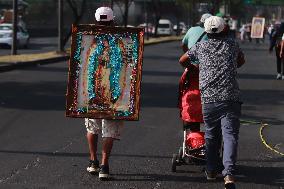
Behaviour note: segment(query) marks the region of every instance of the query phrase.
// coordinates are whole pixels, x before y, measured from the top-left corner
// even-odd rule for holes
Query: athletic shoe
[[[89,162],[89,166],[87,167],[87,171],[90,173],[98,173],[100,171],[99,162],[98,160],[90,160]]]
[[[276,77],[277,80],[283,79],[282,78],[281,74],[278,73]]]
[[[208,181],[211,181],[216,180],[217,174],[217,173],[213,171],[209,171],[205,170],[205,175]]]
[[[99,178],[102,180],[108,179],[109,177],[109,166],[107,165],[101,165],[101,168],[99,174]]]
[[[236,189],[235,185],[235,181],[233,176],[232,175],[228,175],[224,178],[225,184],[225,189]]]

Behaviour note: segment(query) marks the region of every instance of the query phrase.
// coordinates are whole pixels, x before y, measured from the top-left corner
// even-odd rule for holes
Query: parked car
[[[181,34],[185,34],[187,32],[187,28],[184,22],[180,22],[179,25],[179,30]],[[174,25],[173,28],[174,31],[177,32],[177,25]]]
[[[13,28],[12,24],[8,23],[4,23],[0,24],[0,43],[1,45],[5,45],[12,46],[12,42]],[[22,46],[27,47],[29,43],[29,37],[30,39],[28,32],[22,26],[18,26],[17,30],[17,41],[19,46]]]
[[[153,35],[155,31],[155,27],[152,25],[154,24],[148,23],[148,31],[146,31],[147,29],[146,27],[146,23],[141,23],[143,24],[138,25],[138,27],[144,27],[144,32],[150,35]]]
[[[172,35],[173,33],[173,26],[171,21],[166,19],[160,19],[159,22],[157,29],[157,35]]]

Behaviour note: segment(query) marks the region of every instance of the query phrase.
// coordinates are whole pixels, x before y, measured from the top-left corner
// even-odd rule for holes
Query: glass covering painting
[[[111,119],[138,120],[139,115],[139,105],[142,62],[143,48],[143,37],[144,33],[142,28],[133,28],[113,27],[90,25],[73,25],[72,32],[71,54],[69,64],[69,70],[66,113],[67,117],[79,117],[100,118]]]

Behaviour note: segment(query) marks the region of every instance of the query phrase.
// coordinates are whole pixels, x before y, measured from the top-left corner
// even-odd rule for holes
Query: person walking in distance
[[[270,54],[273,50],[274,47],[275,49],[276,60],[277,68],[277,72],[276,79],[279,80],[284,80],[284,61],[280,54],[281,54],[281,47],[282,37],[284,33],[284,22],[280,23],[282,24],[276,24],[275,29],[271,35],[271,41],[269,50]]]
[[[220,141],[223,141],[224,148],[223,155],[223,164],[224,168],[222,172],[224,179],[226,189],[235,189],[235,175],[240,122],[241,108],[241,101],[240,92],[236,78],[237,74],[237,68],[241,66],[245,63],[244,55],[235,40],[226,38],[226,34],[223,33],[225,23],[223,19],[219,17],[213,16],[206,19],[204,26],[208,37],[208,41],[196,44],[186,53],[180,58],[180,63],[184,65],[198,63],[199,69],[199,77],[203,116],[205,126],[206,156],[206,170],[205,172],[207,180],[215,180],[218,172],[218,154],[220,147]]]
[[[280,51],[280,58],[284,59],[284,35],[283,33],[282,39]]]
[[[85,118],[85,124],[87,131],[86,137],[88,142],[90,157],[89,165],[86,170],[90,173],[99,173],[99,179],[105,179],[109,178],[109,159],[113,145],[115,140],[120,140],[120,135],[123,125],[123,120],[93,119]],[[96,10],[95,16],[96,20],[96,24],[100,25],[109,26],[114,26],[114,18],[112,9],[108,7],[101,7]],[[102,151],[101,166],[97,157],[97,151],[98,135],[101,128],[102,132]]]

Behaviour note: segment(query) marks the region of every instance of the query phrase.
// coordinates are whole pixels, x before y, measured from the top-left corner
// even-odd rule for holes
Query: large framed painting
[[[134,28],[114,27],[83,24],[81,25],[72,25],[72,31],[71,52],[69,66],[68,84],[66,98],[66,115],[67,117],[116,119],[125,120],[138,120],[139,116],[140,100],[140,90],[142,73],[142,69],[144,34],[143,28]]]
[[[264,33],[265,19],[266,18],[260,17],[253,17],[252,23],[251,34],[251,38],[263,38]]]

